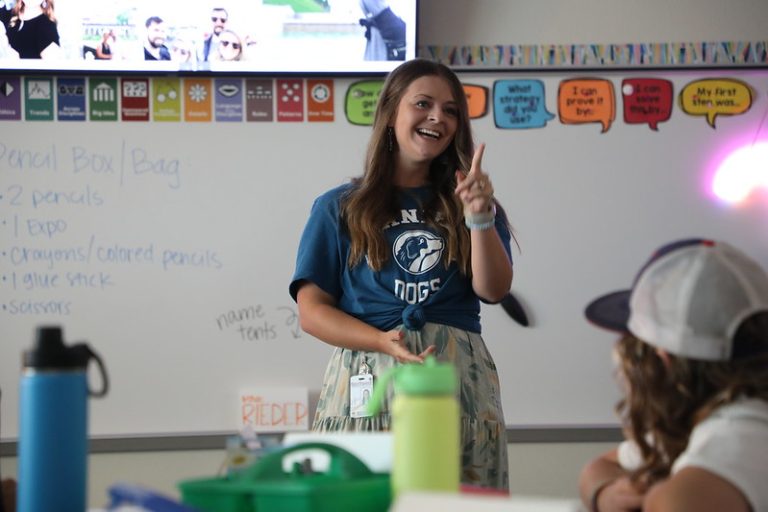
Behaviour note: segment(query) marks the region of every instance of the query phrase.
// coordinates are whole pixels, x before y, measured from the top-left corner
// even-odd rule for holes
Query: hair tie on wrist
[[[465,225],[471,230],[486,230],[494,227],[495,223],[496,209],[494,203],[491,203],[489,210],[485,212],[477,213],[465,213]]]
[[[465,225],[471,230],[476,230],[481,231],[493,228],[495,225],[495,220],[491,219],[490,221],[484,222],[472,222],[469,218],[465,218]]]

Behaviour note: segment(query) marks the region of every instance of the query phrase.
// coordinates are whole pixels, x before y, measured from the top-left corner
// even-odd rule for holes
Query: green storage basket
[[[186,480],[179,483],[183,503],[206,512],[336,512],[341,511],[386,512],[392,502],[389,474],[374,473],[357,457],[340,447],[324,443],[303,443],[266,455],[241,472],[229,477]],[[327,472],[303,472],[300,464],[295,464],[292,472],[283,472],[283,460],[288,454],[309,450],[322,450],[331,457]]]

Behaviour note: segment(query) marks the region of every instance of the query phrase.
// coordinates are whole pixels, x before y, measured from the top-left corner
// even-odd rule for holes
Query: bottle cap
[[[458,384],[454,367],[451,363],[438,363],[432,355],[426,357],[423,364],[417,364],[413,363],[392,367],[381,376],[374,388],[374,392],[367,406],[367,411],[371,414],[377,414],[380,409],[389,381],[393,379],[395,392],[410,395],[446,395],[455,393]]]
[[[432,356],[427,356],[423,364],[407,364],[399,367],[394,379],[395,391],[400,393],[424,395],[437,394],[451,394],[455,392],[457,387],[456,373],[453,365],[449,363],[440,363]]]
[[[23,364],[25,368],[48,369],[86,369],[90,357],[90,352],[87,347],[81,344],[66,346],[63,340],[62,328],[55,326],[43,326],[37,328],[35,346],[31,349],[23,352]]]

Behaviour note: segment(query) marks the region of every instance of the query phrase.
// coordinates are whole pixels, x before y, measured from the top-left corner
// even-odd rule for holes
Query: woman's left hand
[[[464,205],[464,215],[485,213],[492,210],[494,193],[493,187],[488,175],[483,172],[481,165],[482,158],[486,144],[481,143],[476,150],[473,156],[470,170],[466,175],[460,170],[456,171],[457,186],[455,192],[461,200]]]

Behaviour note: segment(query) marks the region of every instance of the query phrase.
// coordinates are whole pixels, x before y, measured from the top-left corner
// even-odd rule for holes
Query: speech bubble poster
[[[363,80],[351,84],[347,90],[344,103],[345,107],[345,114],[348,122],[355,125],[368,126],[372,125],[378,99],[384,84],[384,80]]]
[[[547,110],[545,104],[545,88],[542,80],[522,79],[520,80],[496,80],[493,87],[494,121],[497,128],[508,129],[524,129],[545,127],[548,122],[556,117]]]
[[[626,124],[647,124],[652,130],[657,131],[659,123],[668,121],[671,116],[673,105],[673,85],[671,81],[665,79],[651,78],[628,78],[622,81],[623,109],[624,120]]]
[[[558,110],[561,123],[566,124],[578,124],[597,123],[602,126],[602,133],[606,133],[614,121],[616,112],[614,88],[612,82],[606,79],[595,79],[582,78],[578,79],[566,80],[560,83],[558,94]]]
[[[729,116],[743,114],[751,108],[753,99],[752,89],[745,82],[735,79],[702,79],[690,83],[683,88],[679,97],[680,107],[686,114],[705,117],[708,124],[714,129],[717,117],[722,115]]]
[[[488,88],[482,85],[468,84],[463,84],[463,88],[467,99],[469,119],[476,119],[486,116],[488,109]]]

